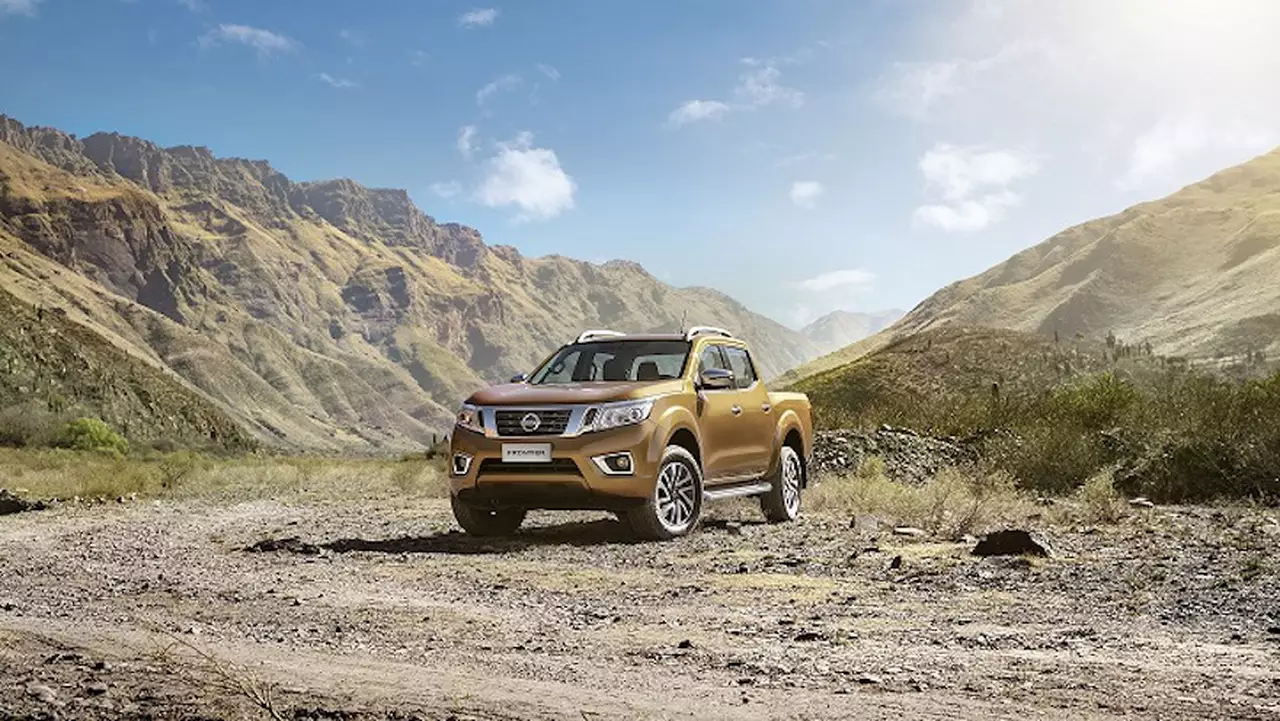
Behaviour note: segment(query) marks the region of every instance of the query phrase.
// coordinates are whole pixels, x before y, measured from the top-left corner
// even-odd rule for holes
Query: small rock
[[[1144,497],[1137,497],[1129,500],[1129,505],[1136,507],[1147,508],[1154,508],[1156,504]]]
[[[927,532],[918,528],[906,526],[900,526],[893,529],[894,534],[914,538],[920,538],[926,536]]]
[[[805,631],[796,635],[793,640],[797,642],[808,642],[821,640],[823,637],[822,633],[812,631]]]
[[[987,556],[1031,555],[1042,557],[1048,557],[1052,555],[1052,549],[1046,540],[1033,533],[1023,530],[1003,530],[989,534],[976,544],[972,552],[975,556]]]
[[[883,683],[882,679],[876,676],[868,674],[864,674],[856,678],[855,681],[860,684],[867,685],[879,685]]]
[[[1267,628],[1267,633],[1274,635],[1280,635],[1280,625],[1275,626]]]
[[[725,524],[725,529],[728,534],[733,535],[743,535],[743,529],[740,522],[730,521]]]
[[[888,568],[892,570],[896,570],[901,568],[903,563],[903,559],[901,555],[897,555],[892,559],[888,565]]]
[[[850,521],[850,528],[856,532],[869,534],[878,532],[880,528],[881,524],[880,520],[874,516],[862,514],[853,517]]]
[[[56,694],[50,687],[42,684],[33,683],[26,686],[26,693],[31,696],[45,703],[52,703],[56,701]]]
[[[679,642],[677,646],[680,649],[692,649],[694,646],[693,642],[689,639],[684,639]]]
[[[103,682],[91,682],[85,686],[86,691],[91,695],[98,696],[106,694],[108,690],[108,685]]]

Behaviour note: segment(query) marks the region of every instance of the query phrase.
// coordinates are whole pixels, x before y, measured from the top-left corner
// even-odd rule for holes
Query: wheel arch
[[[782,447],[791,447],[799,456],[802,472],[802,487],[807,487],[809,481],[808,456],[801,424],[798,418],[793,412],[789,412],[780,419],[775,436],[770,467],[770,474],[777,472]]]

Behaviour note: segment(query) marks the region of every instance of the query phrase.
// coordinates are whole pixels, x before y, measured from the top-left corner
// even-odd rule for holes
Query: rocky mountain
[[[1044,336],[1101,338],[1111,334],[1131,345],[1150,343],[1156,354],[1193,358],[1244,354],[1251,350],[1280,353],[1280,153],[1280,148],[1182,189],[1165,198],[1133,206],[1120,213],[1074,226],[982,273],[939,290],[882,333],[818,359],[786,375],[788,381],[840,365],[897,339],[931,328],[946,326],[980,326],[1028,331]]]
[[[712,289],[668,287],[633,262],[615,261],[601,265],[555,256],[527,259],[511,246],[488,246],[474,228],[436,221],[416,208],[405,191],[367,188],[351,180],[293,182],[263,161],[217,158],[205,147],[162,147],[138,138],[103,132],[80,139],[59,130],[29,127],[0,115],[0,283],[21,302],[61,311],[132,356],[172,374],[265,442],[291,447],[326,450],[410,447],[448,428],[453,408],[470,390],[530,369],[556,346],[590,326],[634,331],[677,330],[681,320],[730,327],[755,344],[764,373],[771,377],[819,354],[814,343]]]
[[[896,309],[868,313],[840,310],[833,311],[815,320],[801,329],[800,333],[814,344],[820,353],[826,354],[844,347],[878,332],[903,316],[905,312]]]

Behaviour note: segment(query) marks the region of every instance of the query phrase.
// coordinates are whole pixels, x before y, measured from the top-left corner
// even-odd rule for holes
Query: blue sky
[[[713,286],[791,326],[833,309],[909,308],[941,286],[984,269],[1066,227],[1156,196],[1276,146],[1280,99],[1267,92],[1280,63],[1269,29],[1280,26],[1280,4],[1261,0],[866,0],[635,2],[589,0],[505,3],[325,0],[0,0],[0,111],[28,124],[53,125],[80,135],[111,129],[168,144],[204,144],[220,155],[266,159],[295,180],[349,177],[371,186],[407,188],[428,215],[476,226],[490,243],[512,244],[528,255],[559,254],[590,260],[631,258],[672,284]]]

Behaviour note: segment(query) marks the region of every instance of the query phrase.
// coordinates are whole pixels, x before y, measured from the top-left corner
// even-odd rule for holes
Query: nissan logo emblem
[[[520,424],[521,428],[527,433],[534,433],[539,427],[541,422],[539,416],[534,413],[528,413],[521,419]]]

